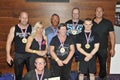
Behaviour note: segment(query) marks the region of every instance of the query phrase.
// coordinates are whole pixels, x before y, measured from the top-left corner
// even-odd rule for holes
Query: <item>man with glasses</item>
[[[66,22],[67,28],[67,34],[69,34],[72,38],[74,42],[74,46],[76,43],[75,44],[76,40],[76,35],[82,32],[83,30],[83,22],[80,18],[80,9],[76,7],[72,9],[72,19],[71,19]],[[77,50],[75,46],[75,52],[74,57],[75,55],[75,61],[79,63],[78,61],[79,61],[80,58],[81,60],[79,52]],[[79,64],[78,63],[78,65],[79,65]],[[78,70],[79,70],[79,69],[78,68]]]
[[[46,80],[51,77],[51,74],[49,70],[48,71],[46,67],[45,69],[46,63],[46,61],[44,57],[40,56],[35,59],[35,63],[34,64],[36,68],[35,69],[30,71],[24,76],[23,80],[45,80],[46,78]]]

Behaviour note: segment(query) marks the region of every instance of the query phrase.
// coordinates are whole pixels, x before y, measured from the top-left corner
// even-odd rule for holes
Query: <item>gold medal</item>
[[[75,35],[77,34],[77,31],[76,30],[72,30],[72,34]]]
[[[25,38],[23,38],[22,41],[22,43],[27,43],[27,39]]]
[[[90,44],[86,43],[88,44],[85,44],[85,48],[88,49],[90,48]]]
[[[60,50],[61,53],[64,53],[65,52],[65,48],[62,47]]]

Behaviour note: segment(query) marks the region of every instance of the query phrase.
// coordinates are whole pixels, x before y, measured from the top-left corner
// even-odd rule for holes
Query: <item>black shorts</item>
[[[79,68],[81,73],[83,74],[87,74],[88,72],[91,73],[95,73],[96,71],[96,60],[95,59],[91,59],[91,60],[87,62],[83,60],[80,61]]]

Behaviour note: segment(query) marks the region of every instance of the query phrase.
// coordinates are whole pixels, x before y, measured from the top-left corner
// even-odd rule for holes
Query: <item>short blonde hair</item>
[[[45,30],[43,25],[42,22],[36,22],[32,30],[31,36],[34,38],[37,30],[40,26],[43,27],[43,33],[42,31],[43,38],[45,35]]]

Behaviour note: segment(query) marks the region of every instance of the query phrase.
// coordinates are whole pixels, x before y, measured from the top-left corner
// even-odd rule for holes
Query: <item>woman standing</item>
[[[32,53],[31,54],[30,60],[30,64],[29,67],[30,65],[30,70],[31,70],[35,69],[34,62],[37,56],[44,56],[45,58],[48,49],[48,45],[47,38],[44,33],[44,29],[43,25],[39,22],[37,22],[34,26],[33,30],[31,34],[31,36],[29,36],[28,41],[26,45],[26,49],[25,47],[26,52]]]

